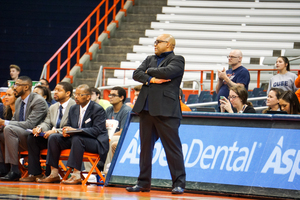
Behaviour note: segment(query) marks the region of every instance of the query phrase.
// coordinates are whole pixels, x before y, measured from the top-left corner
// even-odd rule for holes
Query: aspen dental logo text
[[[239,145],[239,141],[232,141],[232,145],[218,145],[206,144],[200,139],[192,139],[190,143],[182,143],[182,147],[184,156],[184,160],[186,169],[196,167],[205,170],[215,170],[233,172],[242,172],[247,173],[251,168],[256,166],[258,163],[252,161],[255,156],[261,156],[259,153],[255,154],[258,148],[262,148],[261,143],[254,141],[245,146]],[[289,174],[288,182],[293,182],[296,175],[300,175],[300,170],[299,166],[300,158],[300,150],[292,149],[283,150],[284,142],[284,137],[282,136],[273,150],[270,155],[268,155],[261,160],[262,164],[259,170],[261,174],[270,173],[277,175],[284,175]],[[139,140],[139,129],[134,135],[128,146],[122,148],[125,148],[124,154],[120,155],[121,157],[119,163],[129,162],[131,164],[139,164],[140,145]],[[161,143],[156,143],[153,154],[152,164],[158,164],[163,167],[168,165],[167,164],[165,153]]]
[[[266,173],[270,170],[271,171],[275,174],[282,174],[280,175],[290,174],[289,177],[288,182],[293,182],[295,177],[295,175],[300,175],[299,163],[300,161],[300,150],[292,149],[288,149],[284,151],[282,150],[284,137],[282,136],[279,140],[265,164],[262,170],[261,169],[261,173]]]

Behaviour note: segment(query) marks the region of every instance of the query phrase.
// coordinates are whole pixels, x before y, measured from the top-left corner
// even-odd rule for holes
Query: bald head
[[[84,92],[90,95],[91,95],[92,91],[91,93],[91,88],[86,84],[82,84],[77,87],[78,88],[83,89]]]
[[[175,46],[175,39],[172,35],[168,34],[163,34],[158,36],[154,45],[155,49],[155,54],[159,56],[161,54],[165,52],[169,52],[174,50]]]
[[[163,37],[166,38],[164,39],[170,43],[170,47],[172,48],[172,51],[175,47],[175,39],[172,35],[168,34],[163,34]]]
[[[243,56],[241,51],[237,49],[236,50],[232,50],[229,55],[228,58],[228,63],[232,68],[233,70],[241,66],[242,59],[242,55]]]
[[[236,49],[234,50],[233,50],[230,52],[236,55],[236,56],[243,57],[242,52],[240,50]]]

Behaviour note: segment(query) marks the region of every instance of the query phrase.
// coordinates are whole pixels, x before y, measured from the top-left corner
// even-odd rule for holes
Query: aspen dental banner
[[[281,115],[274,117],[274,115],[265,115],[241,114],[237,119],[237,114],[232,115],[217,113],[209,115],[203,114],[185,116],[179,129],[186,170],[186,178],[187,182],[186,189],[254,195],[261,195],[287,197],[299,197],[300,183],[300,134],[299,125],[300,118]],[[138,116],[134,115],[128,119],[127,131],[122,132],[121,145],[119,145],[108,175],[106,185],[111,184],[117,184],[130,185],[135,184],[139,173],[139,155],[140,151],[139,128]],[[155,145],[152,161],[152,187],[171,187],[170,175],[165,153],[160,140],[158,140]],[[253,126],[255,123],[257,127]]]

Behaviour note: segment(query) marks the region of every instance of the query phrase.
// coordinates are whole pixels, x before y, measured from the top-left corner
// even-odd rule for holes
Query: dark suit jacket
[[[101,158],[101,160],[105,161],[109,147],[109,143],[108,134],[106,128],[106,114],[104,109],[98,104],[93,101],[90,101],[90,103],[85,113],[84,118],[82,122],[82,127],[80,130],[88,136],[97,139],[100,145],[98,145],[98,152]],[[69,111],[67,126],[73,127],[78,129],[78,123],[80,112],[80,105],[75,104],[71,107]],[[93,145],[95,144],[90,144]]]
[[[138,68],[134,71],[133,75],[133,79],[139,82],[143,83],[143,85],[133,109],[133,111],[138,113],[142,111],[144,107],[146,101],[148,96],[148,102],[149,114],[152,116],[162,116],[171,117],[182,118],[179,97],[179,89],[182,79],[184,72],[184,67],[185,61],[182,56],[178,56],[171,52],[160,64],[157,68],[157,60],[156,56],[148,56]],[[172,81],[161,84],[147,84],[148,78],[151,76],[156,78],[165,79],[170,79]]]
[[[15,103],[15,113],[12,119],[9,123],[9,125],[14,125],[20,127],[24,129],[32,129],[35,127],[44,120],[47,114],[48,108],[47,104],[44,98],[38,94],[34,93],[31,93],[29,97],[28,102],[26,108],[25,117],[25,121],[19,121],[19,114],[22,100],[21,97],[17,98],[16,102]]]

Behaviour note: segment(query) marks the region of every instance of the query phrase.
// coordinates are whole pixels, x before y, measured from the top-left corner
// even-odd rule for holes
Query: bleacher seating
[[[168,0],[168,6],[163,7],[162,14],[157,14],[157,22],[151,22],[151,30],[145,30],[145,37],[139,38],[139,45],[134,45],[133,52],[127,54],[127,61],[121,62],[121,68],[137,68],[147,55],[152,55],[154,50],[153,42],[158,35],[165,33],[171,33],[176,39],[176,47],[174,52],[184,56],[186,61],[185,70],[214,70],[215,74],[217,70],[228,69],[228,61],[226,57],[232,49],[241,49],[243,53],[243,59],[242,64],[248,69],[254,70],[263,69],[274,69],[276,60],[279,55],[283,55],[293,57],[300,55],[299,45],[300,41],[300,22],[299,18],[300,14],[300,2],[282,2],[274,1],[266,2],[224,1],[175,0]],[[276,71],[260,71],[260,83],[267,84]],[[200,80],[200,72],[185,72],[183,80]],[[250,71],[251,79],[249,86],[249,91],[257,87],[257,71]],[[204,73],[203,90],[210,90],[210,76],[208,71]],[[114,75],[120,78],[131,79],[131,74],[116,70]],[[291,69],[299,69],[300,60],[291,61]],[[213,87],[215,88],[217,77],[215,77]]]

